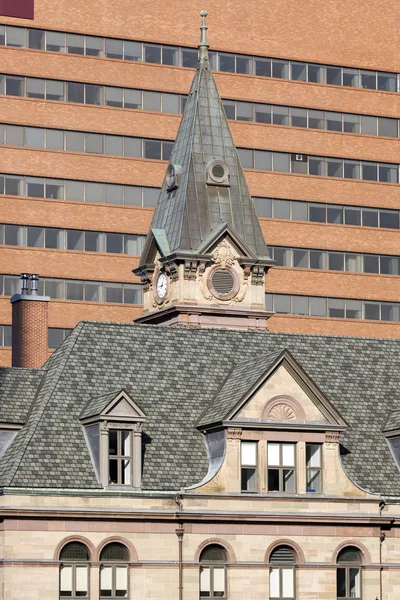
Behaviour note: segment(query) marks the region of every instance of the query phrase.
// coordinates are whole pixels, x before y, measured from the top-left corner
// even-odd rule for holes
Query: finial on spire
[[[202,25],[200,28],[201,32],[200,43],[198,47],[199,49],[199,61],[208,61],[208,50],[209,46],[207,42],[207,31],[206,18],[208,14],[207,10],[203,10],[199,13],[202,18]]]

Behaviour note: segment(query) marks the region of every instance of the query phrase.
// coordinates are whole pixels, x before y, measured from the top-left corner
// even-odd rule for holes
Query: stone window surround
[[[77,535],[72,535],[62,539],[56,547],[53,556],[53,561],[58,562],[61,550],[68,543],[75,541],[85,544],[89,552],[89,563],[94,564],[99,563],[99,558],[102,550],[108,543],[117,542],[126,546],[130,554],[130,564],[140,562],[136,548],[129,540],[120,536],[110,536],[101,541],[96,547],[91,540],[83,536]],[[368,566],[372,564],[371,554],[367,547],[357,539],[349,538],[338,545],[332,554],[331,560],[327,562],[327,566],[337,566],[337,556],[342,549],[348,546],[356,547],[361,553],[362,557],[362,567]],[[219,537],[209,537],[199,544],[195,551],[193,559],[194,563],[199,564],[200,555],[204,548],[209,545],[216,544],[221,546],[226,550],[228,559],[228,564],[233,564],[237,562],[235,550],[229,542]],[[264,556],[264,563],[269,564],[269,558],[272,552],[277,546],[284,545],[292,547],[296,554],[296,566],[302,566],[308,564],[303,551],[296,541],[289,538],[278,538],[267,547]]]
[[[234,433],[228,430],[228,437],[245,441],[262,441],[266,444],[264,449],[259,443],[257,449],[257,468],[259,475],[257,483],[257,490],[254,492],[240,492],[251,495],[266,494],[287,496],[288,495],[306,494],[310,496],[324,494],[323,475],[325,468],[325,442],[330,441],[332,434],[336,440],[338,437],[338,432],[306,431],[285,431],[275,430],[271,431],[255,430],[243,430],[237,429]],[[268,491],[267,477],[268,467],[267,462],[268,442],[289,443],[295,443],[295,492],[291,493],[282,491],[278,492]],[[306,487],[306,443],[313,443],[321,445],[321,490],[318,492],[307,492]],[[264,460],[260,460],[261,453],[265,453],[265,473],[264,480],[261,474]],[[299,442],[303,444],[299,448]],[[300,489],[305,486],[304,490]],[[241,467],[239,471],[241,474]]]
[[[141,422],[121,422],[120,418],[118,422],[114,422],[109,419],[99,419],[100,433],[100,483],[107,489],[141,489],[141,447],[142,441]],[[117,485],[109,483],[109,433],[111,429],[124,430],[129,430],[132,435],[132,455],[131,478],[131,485]]]
[[[99,472],[97,473],[100,484],[106,489],[111,490],[141,490],[142,463],[142,424],[145,420],[145,414],[139,409],[137,414],[133,414],[115,415],[107,413],[122,400],[127,401],[130,405],[135,404],[124,391],[117,393],[114,399],[98,414],[81,419],[81,423],[84,428],[97,425],[99,429],[98,458]],[[126,430],[130,431],[132,435],[131,476],[131,484],[109,484],[109,434],[110,430]],[[85,435],[95,471],[98,471],[95,466],[96,461],[92,453],[94,450],[85,431]]]

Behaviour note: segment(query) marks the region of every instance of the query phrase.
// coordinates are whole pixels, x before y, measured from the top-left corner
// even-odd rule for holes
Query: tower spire
[[[265,275],[273,263],[269,255],[223,106],[209,63],[206,19],[208,11],[202,10],[201,38],[198,48],[198,65],[188,97],[147,240],[139,264],[133,272],[141,277],[144,291],[144,313],[137,321],[201,327],[218,326],[264,329],[270,315],[265,308]]]
[[[201,33],[200,40],[200,44],[198,45],[199,53],[199,62],[209,61],[208,51],[209,45],[207,42],[207,31],[208,29],[206,23],[206,18],[208,14],[207,10],[201,10],[200,15],[202,18],[202,25],[200,28]]]

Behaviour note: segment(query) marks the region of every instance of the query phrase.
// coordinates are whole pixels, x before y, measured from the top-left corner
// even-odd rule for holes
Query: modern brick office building
[[[138,278],[133,275],[152,216],[197,60],[197,32],[193,25],[204,2],[171,0],[164,8],[156,1],[122,0],[117,1],[34,0],[34,19],[0,17],[0,364],[11,364],[10,334],[11,314],[10,297],[17,289],[20,272],[40,273],[40,292],[52,298],[49,307],[50,346],[56,346],[68,330],[81,320],[129,321],[141,314],[141,290]],[[400,324],[399,243],[399,177],[400,57],[398,33],[399,5],[393,0],[358,0],[347,5],[329,0],[322,7],[285,0],[222,3],[210,0],[206,7],[209,13],[211,57],[215,76],[266,240],[277,265],[269,271],[266,287],[268,308],[277,312],[269,321],[271,331],[327,333],[397,338]]]

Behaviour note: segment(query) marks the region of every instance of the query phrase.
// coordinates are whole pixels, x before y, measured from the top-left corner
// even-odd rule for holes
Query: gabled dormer
[[[90,399],[81,414],[80,420],[83,426],[89,450],[98,481],[106,488],[139,489],[141,485],[142,457],[142,424],[146,419],[145,413],[124,388]]]
[[[173,325],[205,327],[219,326],[237,328],[266,329],[266,321],[270,315],[265,308],[265,275],[273,263],[269,255],[223,107],[210,67],[205,20],[207,12],[203,11],[203,21],[197,71],[194,78],[152,222],[150,232],[141,257],[139,267],[133,271],[141,277],[144,291],[144,311],[138,322],[164,323]]]
[[[216,489],[220,491],[250,494],[264,494],[272,496],[313,495],[357,496],[365,495],[347,476],[342,467],[339,452],[339,435],[347,429],[348,425],[336,408],[287,349],[252,361],[235,365],[227,376],[219,391],[197,423],[197,428],[204,434],[210,457],[210,468],[206,478],[197,488],[200,493]]]

